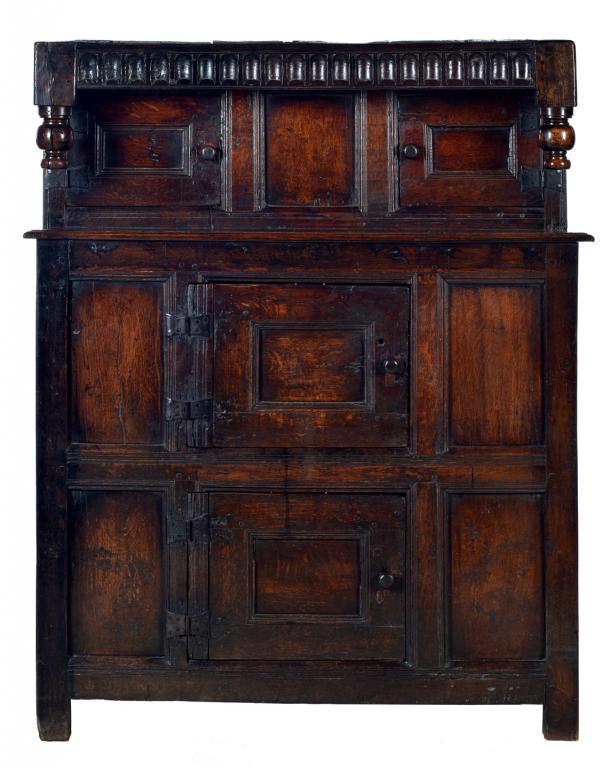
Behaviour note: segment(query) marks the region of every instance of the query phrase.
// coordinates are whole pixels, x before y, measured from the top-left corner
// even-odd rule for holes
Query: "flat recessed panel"
[[[451,494],[449,510],[450,554],[450,634],[451,658],[458,660],[501,659],[539,659],[543,655],[544,633],[543,555],[543,534],[541,496],[537,494],[507,493]]]
[[[98,144],[100,152],[99,159],[99,172],[132,173],[144,172],[149,173],[161,172],[163,174],[169,171],[188,174],[189,131],[187,127],[170,128],[161,126],[150,127],[142,126],[103,127],[97,126],[100,133]]]
[[[512,149],[511,145],[512,131],[507,127],[500,128],[492,127],[459,127],[451,128],[436,126],[430,128],[430,148],[432,153],[431,172],[454,173],[509,173]]]
[[[70,625],[71,651],[74,655],[163,656],[164,598],[164,574],[162,546],[162,502],[159,494],[145,491],[80,491],[73,494],[70,554],[71,562],[70,603]]]
[[[267,96],[265,103],[265,187],[267,204],[273,206],[292,206],[325,207],[352,206],[356,204],[355,185],[354,97],[350,95],[329,95],[283,94]]]
[[[254,609],[256,614],[275,614],[357,616],[360,612],[360,548],[358,539],[326,539],[322,538],[306,539],[281,538],[275,539],[257,537],[254,541]]]
[[[109,280],[78,280],[73,283],[71,331],[72,357],[72,438],[74,442],[130,445],[135,444],[159,444],[163,441],[162,414],[163,384],[163,341],[162,337],[163,287],[158,282]]]
[[[543,442],[543,406],[542,287],[538,284],[449,284],[448,289],[448,430],[449,446],[537,446]]]
[[[290,328],[269,326],[260,328],[259,341],[259,397],[261,401],[295,403],[318,403],[363,402],[365,397],[367,341],[363,328],[294,327]]]

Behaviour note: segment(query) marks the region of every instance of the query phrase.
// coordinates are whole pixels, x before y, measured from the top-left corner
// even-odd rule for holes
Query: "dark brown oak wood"
[[[38,135],[44,173],[44,228],[25,233],[38,243],[38,510],[37,697],[40,738],[53,741],[70,737],[70,698],[262,702],[543,704],[546,738],[577,738],[577,549],[575,388],[576,265],[578,244],[593,237],[567,231],[565,174],[575,136],[569,122],[575,102],[574,46],[570,41],[388,43],[357,45],[306,43],[132,43],[94,42],[37,43],[35,98],[42,120]]]
[[[37,687],[37,713],[39,734],[42,740],[67,740],[70,736],[70,699],[68,689],[68,597],[67,593],[68,553],[68,509],[65,455],[68,438],[67,336],[68,332],[68,248],[65,242],[42,244],[38,256],[37,283],[37,469],[37,630],[36,645]]]
[[[522,242],[526,243],[583,242],[591,242],[595,239],[587,233],[571,232],[538,232],[491,230],[487,231],[454,231],[439,233],[429,231],[345,232],[322,231],[319,229],[310,231],[250,232],[213,233],[204,231],[136,230],[111,229],[107,230],[65,229],[55,230],[31,230],[23,235],[27,239],[91,240],[184,241],[220,243],[245,241],[260,242],[315,242],[319,241],[340,242],[418,243],[422,242],[451,244],[457,242]]]

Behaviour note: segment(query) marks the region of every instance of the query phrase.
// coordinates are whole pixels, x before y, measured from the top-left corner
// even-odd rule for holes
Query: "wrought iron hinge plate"
[[[183,401],[166,398],[166,420],[187,420],[204,419],[210,421],[212,414],[212,405],[213,401],[210,399],[205,399],[193,401]]]
[[[551,170],[542,170],[538,167],[522,166],[520,172],[521,191],[525,191],[539,188],[558,191],[562,191],[564,184],[564,178],[563,171]]]
[[[211,320],[210,315],[185,315],[174,313],[166,313],[166,336],[171,337],[180,335],[193,336],[198,336],[206,338],[210,337]]]
[[[520,134],[532,133],[536,131],[538,132],[540,128],[540,117],[538,109],[521,109],[519,115],[519,128]]]
[[[166,638],[190,637],[209,638],[209,611],[196,615],[179,614],[174,612],[168,611],[166,615]]]

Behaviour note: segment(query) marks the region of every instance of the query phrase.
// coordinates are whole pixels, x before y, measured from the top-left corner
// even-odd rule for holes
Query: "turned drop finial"
[[[541,122],[539,136],[539,142],[544,154],[543,162],[546,169],[557,170],[564,170],[570,168],[571,162],[567,156],[567,151],[573,148],[575,141],[575,133],[573,127],[568,123],[573,111],[572,107],[542,107],[541,112]]]
[[[70,121],[71,108],[64,106],[41,106],[38,113],[43,119],[42,125],[38,127],[37,138],[37,146],[43,150],[43,158],[41,162],[41,167],[47,170],[60,170],[68,167],[68,151],[72,145],[73,137]]]

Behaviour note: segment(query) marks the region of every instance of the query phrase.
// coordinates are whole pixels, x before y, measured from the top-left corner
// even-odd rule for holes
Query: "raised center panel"
[[[210,604],[211,618],[210,659],[358,659],[403,660],[406,655],[405,605],[406,499],[401,494],[283,493],[217,492],[210,495]]]
[[[356,129],[358,117],[356,96],[349,94],[269,94],[264,99],[264,140],[262,144],[264,159],[261,181],[264,205],[278,207],[353,207],[359,204],[359,191],[357,183],[357,164]]]
[[[213,444],[221,446],[335,447],[352,446],[408,446],[409,287],[405,286],[304,285],[243,285],[219,284],[214,286],[214,407]]]
[[[259,390],[257,394],[258,404],[314,404],[321,406],[326,403],[366,403],[368,390],[371,384],[371,378],[368,374],[366,362],[370,355],[369,327],[365,325],[330,328],[327,324],[312,324],[306,328],[301,325],[290,327],[259,326],[258,331]]]

